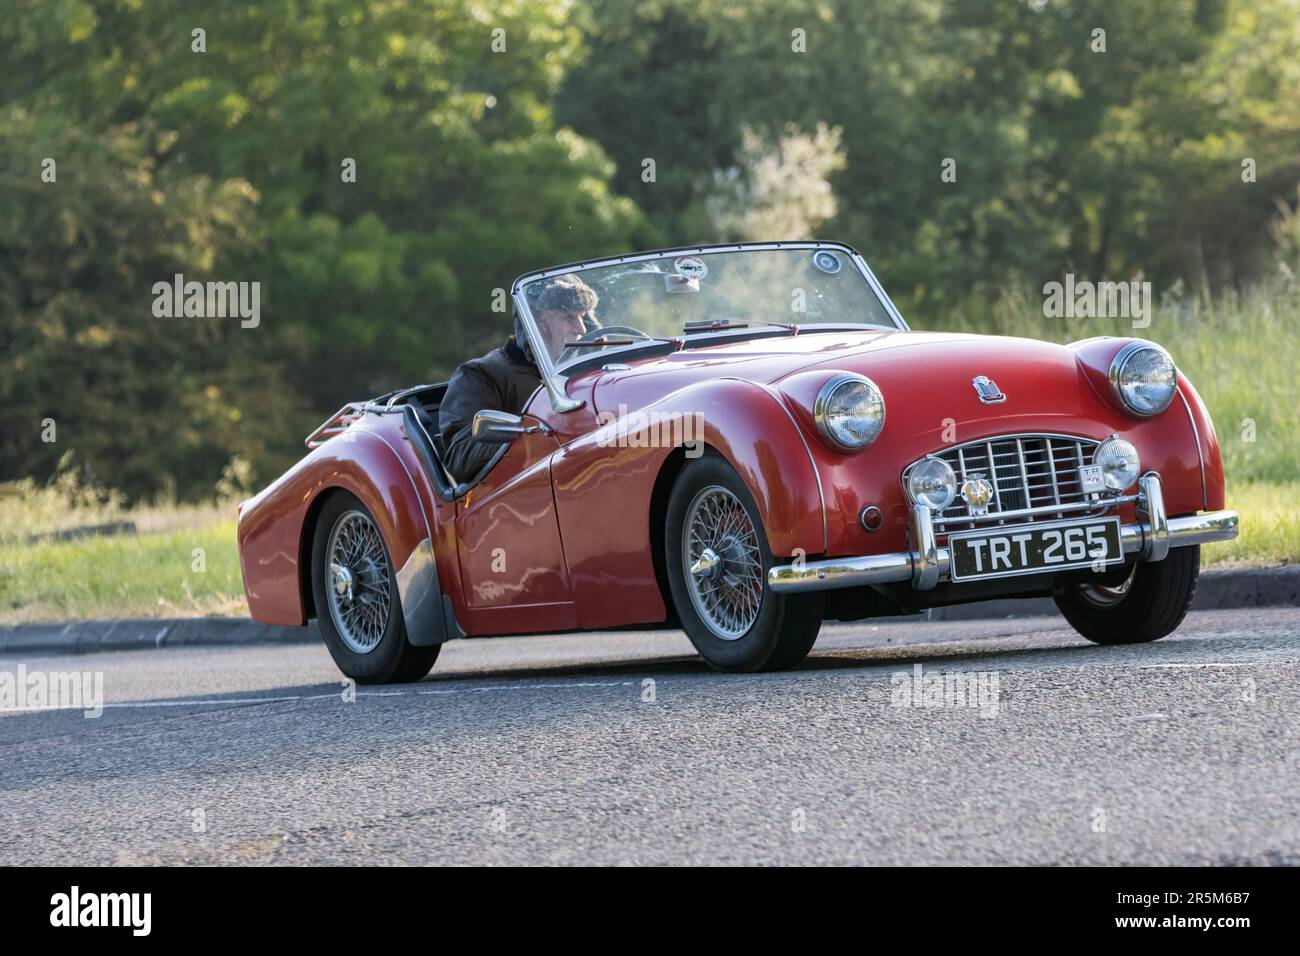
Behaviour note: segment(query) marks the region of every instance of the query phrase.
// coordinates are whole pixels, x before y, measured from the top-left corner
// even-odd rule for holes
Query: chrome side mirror
[[[509,443],[524,435],[538,432],[547,433],[551,430],[543,423],[532,425],[525,425],[521,416],[498,410],[480,410],[475,415],[472,422],[472,436],[475,440],[495,444]]]

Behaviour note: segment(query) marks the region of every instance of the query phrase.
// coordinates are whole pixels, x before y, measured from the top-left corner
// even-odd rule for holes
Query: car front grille
[[[960,494],[948,508],[935,516],[936,528],[946,532],[973,529],[981,524],[1058,519],[1068,513],[1048,510],[1029,515],[1014,515],[1010,513],[1056,505],[1073,505],[1075,510],[1090,499],[1081,489],[1078,472],[1081,466],[1091,464],[1098,441],[1066,436],[1029,434],[1006,436],[954,446],[932,454],[948,463],[956,474],[959,489],[965,478],[983,477],[994,486],[994,496],[988,507],[988,515],[975,522]]]

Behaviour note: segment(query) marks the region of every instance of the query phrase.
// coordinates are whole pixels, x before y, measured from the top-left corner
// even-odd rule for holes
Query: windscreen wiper
[[[677,338],[642,337],[634,338],[611,338],[603,336],[593,339],[564,342],[566,348],[580,348],[618,346],[652,343],[674,345],[680,347],[682,340]]]
[[[707,320],[696,322],[687,322],[683,331],[688,334],[702,332],[708,332],[747,328],[751,327],[752,323],[745,321],[721,320]],[[765,321],[757,324],[761,326],[774,326],[798,334],[799,328],[798,324]]]
[[[683,332],[687,334],[744,328],[749,326],[749,322],[726,320],[704,320],[702,321],[688,322],[684,325]]]

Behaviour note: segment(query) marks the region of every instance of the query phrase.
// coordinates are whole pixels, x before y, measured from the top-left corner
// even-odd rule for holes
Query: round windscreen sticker
[[[813,258],[813,262],[816,268],[826,274],[834,274],[840,272],[842,265],[838,256],[834,253],[826,251],[818,251]]]
[[[707,273],[708,269],[703,259],[697,256],[681,256],[674,261],[675,271],[684,278],[697,280],[703,278]]]

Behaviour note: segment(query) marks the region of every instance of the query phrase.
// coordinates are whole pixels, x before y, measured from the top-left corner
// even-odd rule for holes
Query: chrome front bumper
[[[937,546],[931,511],[923,506],[913,506],[910,535],[915,551],[811,561],[772,567],[768,574],[769,587],[776,592],[789,593],[910,581],[916,591],[930,590],[947,579],[950,559],[948,548]],[[1239,518],[1235,511],[1214,511],[1191,516],[1167,518],[1159,476],[1149,473],[1139,480],[1138,511],[1145,521],[1121,526],[1121,543],[1126,554],[1137,553],[1143,561],[1163,561],[1170,548],[1234,539],[1238,534]]]

